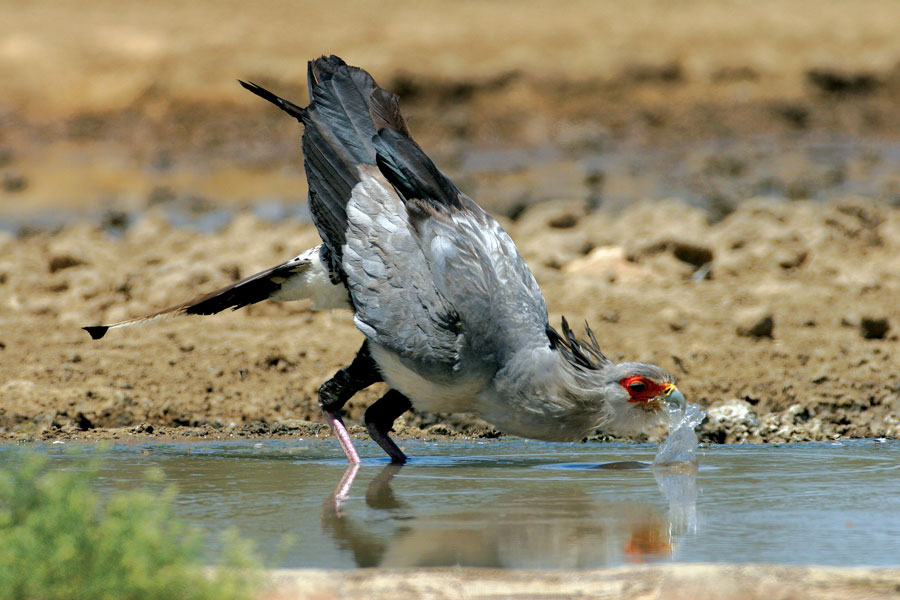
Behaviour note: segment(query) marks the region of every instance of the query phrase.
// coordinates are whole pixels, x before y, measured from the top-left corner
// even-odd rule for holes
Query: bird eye
[[[629,390],[634,393],[641,393],[647,390],[647,384],[642,381],[635,381],[628,384]]]

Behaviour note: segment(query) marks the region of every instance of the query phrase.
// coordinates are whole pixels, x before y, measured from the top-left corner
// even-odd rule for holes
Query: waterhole
[[[176,512],[190,523],[214,532],[232,527],[255,542],[271,566],[346,568],[377,566],[462,565],[507,568],[586,568],[661,561],[896,566],[900,563],[900,441],[876,440],[788,445],[741,445],[700,447],[694,471],[652,467],[656,445],[553,444],[512,439],[437,443],[407,441],[402,445],[414,459],[402,468],[391,466],[374,443],[359,443],[363,462],[342,501],[333,496],[348,471],[337,444],[330,440],[257,440],[119,444],[106,447],[71,442],[28,446],[31,451],[47,455],[55,469],[85,469],[86,458],[99,458],[101,467],[97,484],[103,493],[141,485],[148,468],[162,469],[165,484],[175,484],[179,491]],[[0,446],[0,457],[7,466],[24,458],[22,446]],[[219,539],[209,539],[210,555],[218,550]]]

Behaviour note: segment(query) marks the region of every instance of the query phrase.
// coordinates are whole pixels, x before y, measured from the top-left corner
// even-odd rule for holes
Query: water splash
[[[696,452],[698,441],[695,429],[705,418],[706,414],[697,404],[687,404],[683,409],[677,406],[666,405],[665,409],[667,414],[669,432],[665,440],[661,445],[653,462],[653,466],[680,466],[695,467],[697,463]]]

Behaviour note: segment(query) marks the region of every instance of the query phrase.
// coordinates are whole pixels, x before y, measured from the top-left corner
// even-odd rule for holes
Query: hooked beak
[[[672,406],[682,410],[686,407],[686,401],[683,395],[674,384],[669,384],[668,386],[660,397],[660,400],[670,406]]]

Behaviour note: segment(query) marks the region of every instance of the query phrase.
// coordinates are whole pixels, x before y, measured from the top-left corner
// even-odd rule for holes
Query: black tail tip
[[[105,335],[109,328],[108,326],[100,325],[96,326],[89,326],[81,328],[90,334],[91,338],[96,340],[101,338]]]

